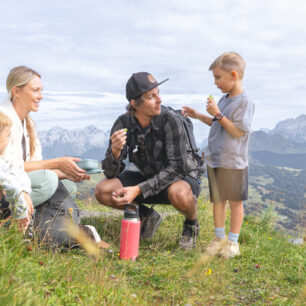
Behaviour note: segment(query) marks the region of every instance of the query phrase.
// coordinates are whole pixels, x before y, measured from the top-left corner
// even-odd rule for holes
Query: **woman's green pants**
[[[55,192],[58,186],[58,176],[54,171],[50,170],[39,170],[33,171],[28,173],[31,180],[31,189],[32,187],[31,197],[34,207],[35,207],[51,198]],[[69,180],[65,179],[61,181],[65,187],[72,196],[76,195],[77,188],[76,184]]]

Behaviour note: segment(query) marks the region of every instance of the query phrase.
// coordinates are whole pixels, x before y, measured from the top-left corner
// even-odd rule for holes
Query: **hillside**
[[[280,154],[301,153],[306,153],[306,143],[298,143],[292,140],[288,139],[283,136],[279,134],[272,134],[261,131],[256,131],[250,134],[249,151],[252,152],[256,152],[260,151],[267,152],[272,152]]]
[[[94,224],[103,239],[111,243],[113,249],[102,252],[98,259],[90,258],[84,251],[76,249],[67,252],[55,251],[48,251],[34,243],[31,247],[12,229],[8,230],[0,226],[0,305],[178,305],[261,305],[265,304],[278,305],[301,305],[305,297],[305,264],[306,252],[305,245],[294,245],[289,243],[287,237],[278,232],[273,231],[273,214],[267,212],[256,218],[246,217],[240,238],[242,256],[229,260],[218,258],[207,258],[191,277],[186,276],[202,256],[206,246],[213,236],[213,222],[211,205],[201,198],[199,204],[199,221],[201,228],[197,246],[193,251],[184,251],[177,248],[177,242],[182,230],[183,216],[164,206],[157,206],[157,210],[164,215],[164,219],[153,240],[140,242],[139,257],[135,262],[123,261],[118,259],[121,216],[111,214],[109,210],[105,210],[101,217],[83,220],[83,224]],[[82,201],[81,206],[88,209],[90,204]],[[97,207],[91,204],[92,209],[101,209],[101,206]]]
[[[256,151],[254,152],[250,152],[251,160],[256,160],[263,164],[276,167],[285,167],[297,169],[302,169],[306,170],[306,153],[287,154],[273,153],[275,152],[265,151]]]

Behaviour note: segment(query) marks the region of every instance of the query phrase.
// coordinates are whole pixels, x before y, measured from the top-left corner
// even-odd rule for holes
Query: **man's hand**
[[[125,129],[122,129],[115,132],[111,135],[112,151],[113,155],[116,160],[118,159],[124,146],[126,142],[127,137]]]
[[[28,208],[28,216],[31,217],[34,212],[34,209],[32,201],[28,193],[24,192],[22,192],[22,196],[23,196],[27,204]]]
[[[135,186],[125,187],[124,187],[117,190],[112,193],[112,199],[118,206],[132,203],[135,198],[142,193],[138,185]]]
[[[182,113],[184,117],[188,117],[186,116],[196,119],[198,119],[199,115],[199,113],[192,108],[187,106],[183,106],[182,109]]]
[[[220,113],[220,111],[217,104],[216,103],[212,97],[208,97],[207,101],[207,105],[206,109],[209,114],[215,117],[216,115]]]

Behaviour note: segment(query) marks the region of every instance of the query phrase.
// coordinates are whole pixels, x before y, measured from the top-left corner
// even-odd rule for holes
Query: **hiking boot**
[[[197,238],[199,234],[199,228],[198,221],[196,225],[191,225],[187,223],[187,220],[184,221],[182,236],[179,242],[179,247],[181,247],[183,249],[188,250],[194,248],[196,245]]]
[[[220,252],[220,256],[225,259],[228,259],[233,257],[241,255],[240,254],[239,245],[237,242],[233,242],[228,240],[223,246]]]
[[[225,238],[215,237],[215,238],[211,240],[209,244],[207,246],[205,252],[205,254],[209,256],[213,256],[217,255],[220,251],[223,245],[225,244],[226,240]]]
[[[146,240],[148,239],[152,239],[156,230],[157,230],[161,223],[162,219],[162,217],[152,208],[150,208],[150,212],[144,217],[141,217],[141,222],[140,239]]]

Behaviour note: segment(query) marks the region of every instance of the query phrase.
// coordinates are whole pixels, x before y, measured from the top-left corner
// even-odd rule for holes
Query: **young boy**
[[[5,201],[9,203],[9,207],[11,211],[11,215],[15,218],[21,231],[22,231],[24,234],[30,223],[31,217],[34,211],[32,202],[29,195],[31,191],[31,183],[29,178],[25,172],[23,171],[12,169],[10,165],[3,160],[2,160],[0,156],[0,192],[1,204],[0,211],[3,206],[5,206]],[[0,112],[0,155],[1,155],[5,149],[8,144],[10,135],[10,131],[12,124],[11,119],[7,116],[4,113]]]
[[[209,69],[213,74],[216,86],[224,93],[217,105],[211,95],[207,100],[207,111],[212,117],[201,114],[189,107],[184,106],[182,112],[185,116],[189,116],[200,120],[211,127],[208,140],[208,145],[205,155],[207,166],[210,195],[210,199],[213,204],[213,211],[215,230],[215,238],[207,245],[206,253],[212,255],[219,253],[223,258],[228,258],[240,255],[238,240],[239,235],[244,216],[243,205],[243,201],[248,199],[248,143],[252,119],[254,112],[254,105],[248,97],[243,88],[242,81],[246,64],[242,57],[238,54],[234,52],[227,52],[218,57],[211,65]],[[231,217],[230,230],[227,241],[225,234],[225,207],[228,200],[231,211]]]

